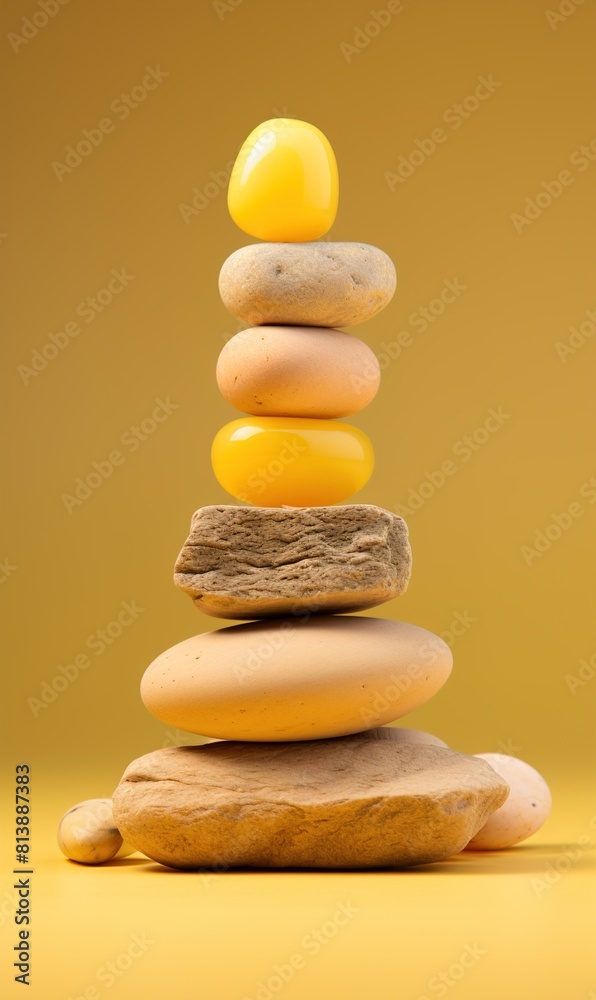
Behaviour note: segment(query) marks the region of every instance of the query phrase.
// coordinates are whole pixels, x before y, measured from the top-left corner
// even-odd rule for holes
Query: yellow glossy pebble
[[[232,170],[228,192],[228,207],[233,220],[245,233],[266,241],[295,242],[315,240],[327,232],[335,220],[339,190],[337,164],[333,150],[326,136],[315,126],[300,120],[277,118],[262,123],[251,132],[241,148]]]
[[[269,417],[248,417],[227,423],[217,434],[212,445],[212,464],[215,475],[220,484],[235,497],[252,504],[267,507],[284,506],[321,506],[337,504],[349,498],[367,483],[374,467],[374,452],[368,437],[358,428],[342,422],[320,419]]]

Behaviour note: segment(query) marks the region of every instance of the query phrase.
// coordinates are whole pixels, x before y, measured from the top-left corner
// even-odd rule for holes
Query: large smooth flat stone
[[[291,741],[341,736],[384,725],[404,715],[428,701],[445,683],[453,666],[450,649],[442,639],[415,625],[378,618],[350,616],[305,617],[237,625],[196,635],[166,650],[147,668],[141,683],[141,698],[149,711],[167,725],[204,736],[249,741]]]
[[[243,247],[231,254],[223,264],[219,278],[219,289],[223,303],[233,315],[250,326],[268,324],[343,327],[362,323],[379,313],[391,301],[396,285],[396,273],[392,260],[381,250],[364,242],[261,243]]]
[[[404,593],[409,582],[412,559],[406,523],[400,517],[374,505],[353,504],[340,506],[285,509],[226,505],[203,507],[193,514],[189,535],[176,561],[174,579],[176,585],[190,596],[199,610],[215,617],[245,620],[310,612],[329,613],[361,610],[384,603]]]
[[[438,861],[459,853],[506,798],[509,787],[486,762],[436,746],[401,743],[392,739],[372,740],[356,736],[332,740],[277,744],[214,743],[201,746],[160,749],[133,762],[126,770],[113,796],[114,819],[127,842],[159,863],[176,868],[210,868],[219,872],[233,866],[334,868],[403,867]]]

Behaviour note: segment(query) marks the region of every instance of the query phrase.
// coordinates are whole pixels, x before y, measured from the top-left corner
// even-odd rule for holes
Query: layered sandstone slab
[[[374,505],[349,504],[329,507],[273,508],[226,505],[207,506],[196,511],[192,518],[190,533],[176,561],[174,583],[190,596],[199,610],[214,617],[247,620],[275,616],[356,611],[382,604],[404,593],[409,582],[412,561],[407,526],[401,517]]]

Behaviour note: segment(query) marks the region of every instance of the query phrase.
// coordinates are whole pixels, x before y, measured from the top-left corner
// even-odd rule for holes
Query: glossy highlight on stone
[[[374,453],[370,440],[360,429],[340,421],[278,417],[248,417],[227,423],[217,434],[212,445],[212,466],[218,482],[236,498],[262,507],[291,506],[321,506],[342,503],[367,484],[374,466]]]
[[[312,124],[295,119],[277,118],[265,121],[252,131],[242,146],[233,167],[228,190],[228,208],[233,221],[245,232],[262,240],[292,242],[316,240],[330,229],[336,217],[339,190],[337,165],[333,150],[326,136]]]

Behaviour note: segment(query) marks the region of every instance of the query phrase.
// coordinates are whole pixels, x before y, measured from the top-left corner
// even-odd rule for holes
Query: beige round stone
[[[125,844],[115,823],[112,807],[112,800],[107,798],[97,798],[83,801],[72,807],[62,818],[58,826],[57,838],[60,849],[67,858],[84,864],[100,864],[117,857],[124,857],[134,852],[135,848]]]
[[[282,741],[316,739],[354,733],[391,722],[425,703],[441,688],[450,674],[453,656],[442,639],[415,625],[368,617],[307,615],[232,626],[194,636],[165,651],[148,668],[141,682],[141,697],[147,709],[168,726],[222,739],[250,741]]]
[[[392,261],[382,250],[368,244],[352,242],[311,242],[307,243],[264,243],[249,245],[235,251],[223,264],[219,279],[219,291],[224,304],[234,316],[251,326],[263,324],[300,325],[327,327],[344,327],[364,322],[379,313],[390,301],[395,291],[396,275]]]
[[[510,790],[508,797],[502,806],[492,815],[467,846],[467,850],[497,850],[510,847],[531,837],[543,824],[550,814],[552,802],[550,790],[545,780],[532,766],[517,758],[499,753],[482,753],[474,756],[488,763],[509,786]]]
[[[219,356],[216,373],[219,389],[226,400],[241,411],[258,416],[293,416],[331,419],[356,413],[369,404],[377,392],[380,381],[380,365],[373,351],[361,339],[335,329],[298,326],[259,326],[242,331],[228,341]]]

